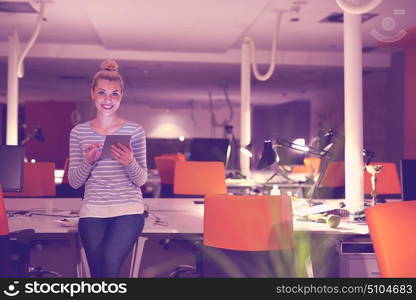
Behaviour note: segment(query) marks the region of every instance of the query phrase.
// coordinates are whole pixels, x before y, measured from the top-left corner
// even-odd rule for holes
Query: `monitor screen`
[[[227,158],[227,152],[230,141],[226,138],[195,138],[191,140],[190,157],[190,161],[220,161],[226,164]]]
[[[0,145],[0,183],[4,192],[18,192],[22,191],[23,187],[23,180],[24,160],[25,150],[24,146],[18,146]]]
[[[400,161],[400,170],[401,174],[400,178],[401,182],[402,200],[406,201],[409,200],[416,200],[416,160],[412,159],[404,159]]]

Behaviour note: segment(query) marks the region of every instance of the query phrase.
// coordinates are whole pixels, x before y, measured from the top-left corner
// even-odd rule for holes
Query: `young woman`
[[[74,188],[80,188],[85,182],[85,192],[80,213],[79,232],[87,257],[92,277],[118,277],[121,265],[141,233],[144,225],[144,208],[140,186],[147,181],[146,149],[144,129],[141,125],[122,119],[117,113],[121,103],[124,91],[123,79],[119,73],[117,63],[112,60],[106,60],[101,65],[101,70],[96,73],[92,81],[91,92],[91,97],[96,109],[96,117],[92,120],[75,126],[70,133],[70,158],[68,178],[70,185]],[[105,159],[101,158],[102,149],[106,136],[111,134],[124,135],[132,135],[129,147],[119,143],[111,146],[111,159]]]

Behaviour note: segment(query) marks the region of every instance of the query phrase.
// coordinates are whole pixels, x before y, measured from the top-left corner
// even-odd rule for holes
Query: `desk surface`
[[[166,234],[170,233],[175,234],[203,234],[203,218],[204,208],[203,204],[195,204],[194,201],[202,199],[182,198],[144,198],[144,201],[149,211],[149,216],[146,220],[143,234]],[[47,201],[53,201],[57,210],[54,214],[65,215],[70,215],[71,212],[77,212],[81,205],[81,198],[5,198],[5,203],[6,209],[10,211],[19,210],[28,210],[42,213]],[[15,231],[28,228],[33,228],[38,233],[68,233],[77,231],[77,226],[63,227],[58,221],[64,217],[58,216],[46,216],[34,215],[30,216],[22,215],[16,215],[9,218],[9,226],[11,231]],[[295,231],[301,231],[314,233],[335,234],[368,234],[368,228],[366,224],[353,223],[343,220],[337,228],[330,228],[324,223],[320,223],[305,221],[299,221],[294,219],[293,226]]]

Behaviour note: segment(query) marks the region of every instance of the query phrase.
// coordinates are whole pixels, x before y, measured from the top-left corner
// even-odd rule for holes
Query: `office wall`
[[[41,162],[55,162],[57,168],[63,168],[65,160],[69,155],[69,132],[76,122],[75,113],[76,115],[76,108],[75,103],[69,102],[40,101],[38,102],[26,102],[24,108],[25,114],[26,134],[33,134],[33,130],[38,126],[42,127],[45,141],[39,142],[33,138],[26,143],[26,155],[28,159],[35,159]]]
[[[392,55],[392,65],[389,71],[386,87],[385,100],[386,123],[390,125],[386,127],[386,141],[385,145],[387,161],[393,161],[398,162],[404,158],[404,121],[405,81],[405,76],[404,72],[405,66],[405,54],[402,52]]]
[[[212,126],[211,119],[211,115],[207,104],[182,105],[182,107],[175,108],[151,107],[141,104],[123,103],[120,108],[120,115],[127,119],[140,124],[145,128],[147,138],[177,138],[182,135],[186,138],[201,137],[216,137],[221,138],[224,134],[223,126],[219,127]],[[94,117],[95,109],[89,102],[78,102],[77,107],[82,117],[82,121],[88,120]],[[214,108],[215,118],[220,124],[229,119],[229,110],[227,106],[223,105]],[[239,138],[240,132],[240,110],[237,106],[233,106],[233,116],[230,124],[234,126],[234,134]]]
[[[310,120],[310,102],[307,100],[300,100],[281,104],[264,106],[260,105],[256,105],[253,107],[252,140],[254,148],[254,157],[252,160],[252,167],[256,168],[262,152],[265,139],[274,139],[279,138],[291,141],[297,138],[305,138],[307,144],[309,142]],[[284,150],[280,152],[284,155]]]
[[[363,82],[363,114],[364,148],[371,151],[375,152],[374,161],[387,161],[398,162],[403,155],[403,127],[402,123],[403,115],[403,54],[399,53],[393,56],[391,69],[366,70],[364,73]],[[342,84],[319,91],[311,96],[311,128],[310,135],[313,136],[317,134],[321,128],[326,129],[330,128],[334,129],[337,135],[336,140],[339,145],[335,158],[338,160],[343,160],[344,125],[344,89]]]

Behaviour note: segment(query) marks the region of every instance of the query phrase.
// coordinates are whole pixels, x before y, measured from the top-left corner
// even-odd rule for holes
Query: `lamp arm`
[[[348,3],[347,4],[345,0],[336,0],[337,3],[340,8],[345,12],[352,14],[363,14],[368,12],[372,10],[379,5],[382,1],[383,0],[373,0],[366,4],[362,5],[353,5]]]
[[[27,54],[33,45],[37,38],[39,34],[44,14],[45,7],[45,3],[41,1],[40,6],[40,10],[38,16],[37,22],[33,33],[30,39],[25,48],[21,54],[18,61],[17,68],[17,74],[18,78],[23,78],[24,74],[24,71],[23,62]]]
[[[299,145],[279,138],[275,140],[277,144],[293,150],[310,154],[322,157],[323,156],[328,156],[330,155],[328,150],[315,148],[307,146],[308,151],[304,151],[298,148],[294,147],[295,146],[299,147],[303,147],[303,145]]]
[[[254,74],[256,78],[257,79],[261,81],[265,81],[269,79],[272,75],[274,72],[276,64],[276,57],[277,39],[280,27],[281,19],[281,18],[283,11],[279,10],[277,10],[277,15],[275,33],[273,37],[272,43],[271,58],[269,67],[268,71],[264,74],[262,75],[259,71],[257,66],[255,53],[256,49],[254,41],[249,37],[244,37],[244,42],[248,42],[251,48],[251,59],[252,69]]]
[[[32,137],[32,134],[28,134],[25,138],[26,139],[22,140],[21,145],[25,145]]]

